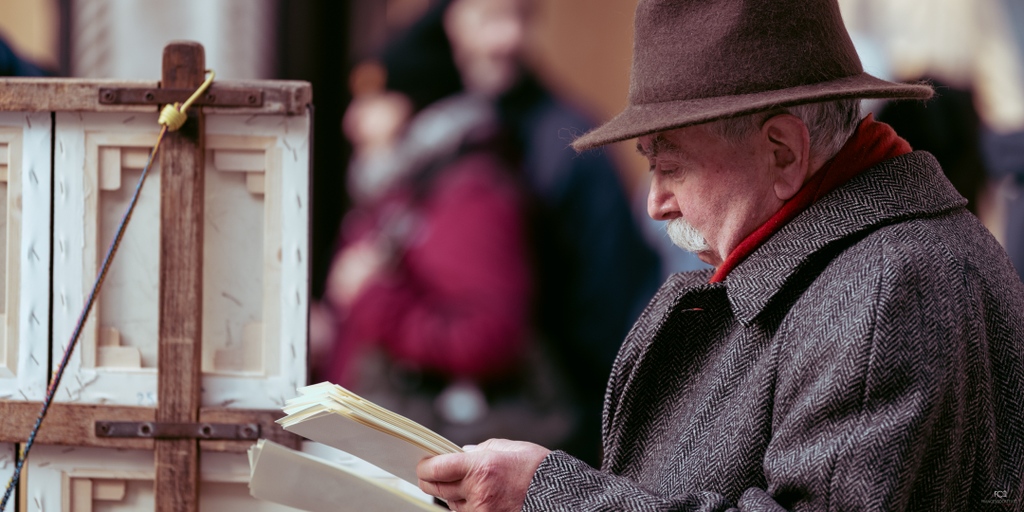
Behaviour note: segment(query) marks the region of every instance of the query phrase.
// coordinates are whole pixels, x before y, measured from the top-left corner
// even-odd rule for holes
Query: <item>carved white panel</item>
[[[139,201],[125,232],[81,341],[83,367],[133,369],[157,367],[158,309],[159,299],[160,189],[159,165],[158,161],[151,169],[141,190]],[[108,249],[114,239],[158,133],[126,133],[90,131],[85,132],[85,165],[83,178],[85,190],[94,192],[85,195],[84,227],[88,250],[84,253],[82,289],[87,294],[91,288]]]
[[[34,512],[131,512],[151,511],[155,509],[153,452],[148,451],[46,446],[34,447],[28,462],[29,475],[27,495],[28,509]],[[281,512],[297,510],[250,497],[248,489],[249,468],[246,454],[203,452],[201,457],[199,510],[226,512]]]
[[[279,340],[275,328],[278,324],[279,308],[271,298],[278,298],[280,286],[280,268],[275,262],[281,235],[279,187],[265,188],[265,181],[280,182],[280,150],[274,147],[275,139],[270,137],[207,135],[205,225],[204,229],[203,372],[221,375],[267,377],[277,373]]]
[[[11,270],[17,271],[18,265],[17,254],[18,234],[18,227],[10,223],[10,217],[19,213],[11,211],[11,195],[17,193],[19,179],[12,183],[9,171],[12,167],[16,169],[20,166],[22,150],[22,130],[18,127],[0,127],[0,376],[13,377],[17,374],[16,364],[19,345],[16,332],[16,317],[8,322],[10,307],[17,307],[17,279],[9,280],[8,275]]]
[[[204,251],[204,404],[221,406],[277,408],[296,393],[296,388],[306,383],[309,276],[309,117],[207,115],[207,220]],[[252,210],[227,212],[220,197],[233,197],[231,204],[244,205]],[[226,296],[227,291],[244,281],[251,294]],[[226,270],[228,266],[235,277],[225,282],[212,268]],[[211,183],[219,183],[220,196],[212,196]],[[213,242],[213,233],[227,233],[231,236]],[[242,255],[252,256],[246,264],[239,261]]]
[[[49,113],[25,113],[3,112],[0,116],[0,399],[40,400],[45,392],[49,341],[50,193],[51,176],[50,163],[51,122]]]
[[[204,405],[276,409],[306,381],[306,325],[308,282],[308,116],[207,116],[204,222],[202,356]],[[56,129],[54,299],[55,354],[62,352],[129,201],[158,132],[155,115],[95,113],[58,113]],[[159,303],[160,187],[159,166],[155,164],[141,191],[140,199],[70,365],[57,398],[70,401],[155,406]]]
[[[56,113],[54,160],[53,293],[54,369],[65,351],[107,250],[129,202],[149,150],[158,135],[157,114],[111,114],[60,112]],[[73,354],[56,397],[61,401],[153,406],[156,399],[156,369],[159,292],[159,164],[154,165],[144,185],[139,202]]]

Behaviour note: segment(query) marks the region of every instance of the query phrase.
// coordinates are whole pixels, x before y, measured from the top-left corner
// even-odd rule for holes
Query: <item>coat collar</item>
[[[935,214],[964,206],[966,202],[944,176],[938,162],[929,153],[918,151],[885,161],[862,173],[813,204],[782,228],[731,272],[725,281],[730,303],[738,320],[745,325],[751,323],[799,270],[817,253],[831,244],[896,221]]]

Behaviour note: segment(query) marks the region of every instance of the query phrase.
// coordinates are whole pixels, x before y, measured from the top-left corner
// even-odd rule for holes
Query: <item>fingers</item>
[[[418,485],[423,492],[442,499],[448,503],[449,508],[456,511],[465,506],[467,495],[465,488],[465,478],[469,471],[470,464],[465,454],[450,454],[436,456],[422,460],[417,466]]]
[[[465,502],[466,498],[461,482],[452,483],[440,482],[431,482],[420,480],[419,485],[420,490],[432,496],[440,498],[448,503],[450,508],[455,504],[459,502]]]
[[[470,467],[470,462],[465,454],[444,454],[421,460],[416,469],[417,477],[421,480],[429,482],[453,482],[462,480],[468,474]]]

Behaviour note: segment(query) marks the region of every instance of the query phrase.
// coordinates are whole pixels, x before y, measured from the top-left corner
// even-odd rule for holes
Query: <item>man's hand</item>
[[[466,453],[441,455],[422,460],[417,467],[417,475],[420,479],[419,486],[423,491],[446,501],[451,509],[461,512],[468,511],[516,511],[521,510],[532,476],[542,461],[551,451],[536,444],[500,439],[493,439],[472,447],[467,447]]]

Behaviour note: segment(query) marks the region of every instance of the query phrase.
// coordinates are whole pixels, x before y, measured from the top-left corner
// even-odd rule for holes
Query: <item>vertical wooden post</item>
[[[203,117],[198,107],[188,111],[188,121],[180,130],[166,133],[160,152],[161,213],[158,384],[158,405],[156,416],[157,422],[196,422],[201,401],[202,278],[204,199],[204,134]],[[155,453],[156,475],[155,488],[156,510],[160,512],[193,512],[198,510],[199,474],[199,445],[197,440],[157,440]],[[204,81],[205,59],[203,46],[193,42],[172,42],[163,51],[162,87],[195,89]]]

